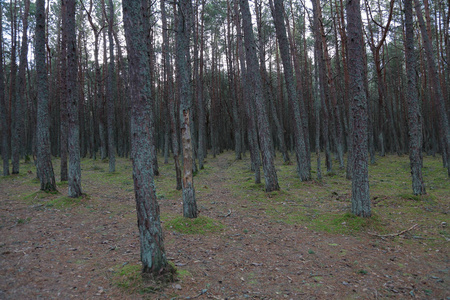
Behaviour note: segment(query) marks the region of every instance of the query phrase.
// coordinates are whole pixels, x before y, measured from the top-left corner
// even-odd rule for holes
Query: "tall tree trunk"
[[[17,1],[10,1],[11,25],[11,45],[10,68],[10,78],[9,105],[10,107],[9,112],[11,131],[11,152],[12,174],[18,174],[20,167],[19,161],[20,157],[19,141],[17,140],[19,128],[18,124],[19,120],[17,119],[16,112],[18,106],[17,99],[16,83],[17,73],[16,53],[17,41],[16,2]]]
[[[56,191],[56,183],[51,160],[50,147],[49,126],[50,124],[48,104],[49,100],[48,91],[47,73],[45,61],[45,0],[36,0],[36,27],[35,38],[36,40],[35,53],[37,77],[37,170],[40,181],[40,189],[46,191]]]
[[[1,148],[1,152],[3,163],[3,171],[2,173],[4,177],[10,175],[9,168],[9,145],[8,141],[9,137],[9,130],[7,112],[7,108],[5,96],[4,70],[3,69],[3,47],[2,43],[3,39],[3,35],[2,26],[0,26],[0,113],[2,132]],[[2,22],[3,13],[0,13],[0,24],[4,24]]]
[[[304,132],[302,126],[302,120],[299,102],[300,93],[298,96],[295,85],[289,45],[286,32],[284,17],[284,9],[282,0],[274,0],[274,8],[272,4],[272,0],[270,0],[271,7],[273,7],[272,14],[273,14],[279,48],[283,64],[284,74],[287,90],[288,99],[294,118],[295,147],[297,162],[297,170],[301,181],[306,181],[311,179],[310,169],[309,168],[306,147]]]
[[[64,0],[66,7],[66,24],[65,28],[67,36],[67,93],[68,115],[68,141],[69,157],[68,196],[75,198],[81,196],[82,192],[81,185],[81,173],[80,150],[79,125],[79,113],[77,81],[77,54],[76,35],[75,14],[76,0]]]
[[[179,158],[179,140],[178,136],[176,111],[175,102],[175,97],[173,83],[173,76],[170,55],[169,39],[168,34],[169,28],[168,28],[164,4],[166,0],[161,0],[161,8],[163,31],[163,54],[165,57],[165,71],[167,90],[166,100],[168,101],[168,106],[170,121],[171,131],[172,149],[175,167],[176,175],[176,190],[182,190],[181,168]]]
[[[270,133],[268,116],[265,105],[264,96],[262,92],[262,83],[257,56],[256,55],[256,45],[252,25],[251,17],[248,0],[239,0],[242,16],[244,36],[246,52],[247,70],[251,92],[249,96],[253,99],[256,109],[258,124],[258,131],[261,150],[265,182],[265,188],[266,192],[274,191],[279,189],[278,179],[274,163],[273,148],[273,144]]]
[[[237,1],[234,2],[235,19],[235,23],[237,35],[237,50],[239,59],[239,63],[241,71],[241,76],[240,89],[236,89],[240,92],[240,97],[244,103],[245,112],[247,117],[247,132],[251,161],[251,170],[255,172],[255,183],[257,184],[261,183],[260,166],[261,166],[259,142],[258,144],[257,127],[255,117],[255,112],[251,103],[252,99],[243,95],[250,95],[252,92],[250,88],[248,76],[248,71],[245,64],[244,48],[241,30],[239,10]]]
[[[177,30],[176,34],[177,40],[177,78],[180,97],[180,111],[183,118],[180,123],[181,127],[181,136],[183,151],[183,169],[182,186],[183,208],[183,216],[189,218],[196,218],[198,214],[195,196],[195,191],[193,179],[193,156],[190,124],[191,120],[191,110],[192,102],[190,98],[191,93],[190,78],[188,68],[190,67],[188,63],[189,49],[190,29],[192,9],[191,0],[180,0],[178,6],[177,25]]]
[[[440,134],[443,141],[442,149],[444,158],[444,155],[447,159],[446,166],[448,170],[448,175],[450,178],[450,162],[447,160],[450,160],[450,129],[447,112],[442,91],[439,80],[431,42],[430,37],[427,31],[422,12],[419,0],[414,0],[416,13],[418,18],[419,24],[424,45],[425,49],[430,77],[430,82],[432,86],[432,90],[434,94],[435,100],[437,103],[437,110],[439,114],[439,122]]]
[[[414,49],[414,32],[413,23],[412,0],[404,0],[405,22],[405,29],[406,33],[405,44],[405,53],[406,61],[407,79],[408,83],[407,90],[408,117],[409,133],[409,151],[412,181],[412,187],[414,195],[421,195],[426,193],[422,175],[422,167],[423,163],[422,158],[422,117],[419,106],[416,83],[416,65]]]
[[[19,72],[18,91],[16,100],[15,117],[16,130],[14,138],[15,140],[15,144],[18,150],[13,154],[18,156],[18,158],[12,158],[18,161],[21,155],[24,151],[25,121],[24,123],[25,116],[24,109],[26,101],[26,85],[27,87],[26,78],[27,61],[28,49],[28,17],[30,5],[30,0],[25,0],[25,5],[22,17],[22,42],[20,54],[19,67]]]
[[[199,164],[199,168],[203,170],[204,160],[206,156],[206,130],[205,125],[206,119],[205,115],[204,94],[203,76],[204,68],[204,61],[203,57],[204,53],[204,20],[205,0],[202,0],[202,4],[200,36],[200,46],[199,69],[199,77],[197,81],[196,97],[197,101],[198,113],[198,149],[197,153]]]
[[[142,269],[143,273],[147,273],[157,276],[167,272],[170,267],[167,261],[164,248],[159,206],[157,202],[152,167],[152,159],[151,145],[155,141],[149,126],[152,116],[153,99],[147,99],[148,95],[145,90],[147,87],[146,76],[142,76],[142,72],[149,71],[148,60],[146,56],[146,46],[144,38],[143,18],[144,14],[141,9],[143,7],[141,1],[131,0],[122,0],[125,34],[128,49],[128,53],[131,99],[131,129],[132,149],[133,175],[139,231],[140,235]]]
[[[116,96],[116,92],[115,65],[113,35],[114,13],[114,8],[113,1],[109,0],[108,4],[109,8],[108,29],[109,53],[108,77],[107,82],[107,115],[108,137],[108,148],[109,168],[109,172],[115,172],[115,154],[116,150],[115,139],[115,121],[114,123],[115,115],[115,111],[114,109]]]
[[[264,89],[268,99],[269,111],[271,115],[276,128],[276,134],[278,139],[279,145],[279,149],[282,153],[284,162],[286,163],[290,162],[289,154],[288,153],[284,136],[284,129],[279,119],[274,101],[276,100],[276,97],[272,97],[272,95],[269,90],[272,86],[270,81],[270,77],[268,77],[266,67],[265,65],[266,63],[263,32],[262,25],[262,1],[255,4],[256,8],[258,33],[260,56],[260,60],[261,74],[263,81]]]
[[[68,181],[68,168],[67,164],[68,154],[68,126],[67,103],[67,91],[66,87],[67,83],[67,31],[63,30],[61,35],[60,58],[59,90],[60,96],[60,156],[61,160],[60,167],[60,181]],[[66,6],[64,1],[62,1],[61,6],[61,16],[63,29],[65,27],[66,19]]]
[[[233,51],[232,42],[231,19],[231,13],[232,13],[230,1],[228,0],[227,3],[227,55],[228,78],[229,88],[232,104],[232,113],[233,123],[234,137],[235,159],[240,161],[242,152],[241,139],[240,117],[239,114],[238,101],[235,89],[234,88],[235,74],[233,66]]]
[[[371,208],[369,190],[368,167],[368,141],[367,126],[368,122],[367,101],[364,83],[363,37],[360,4],[360,0],[347,0],[347,14],[349,63],[348,67],[351,85],[350,84],[351,93],[353,133],[352,142],[352,211],[356,216],[371,217]]]

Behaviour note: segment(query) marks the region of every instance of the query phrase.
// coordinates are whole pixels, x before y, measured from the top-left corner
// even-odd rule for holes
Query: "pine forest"
[[[0,0],[0,173],[0,299],[64,299],[68,298],[143,299],[368,299],[395,298],[448,299],[450,222],[450,0]]]

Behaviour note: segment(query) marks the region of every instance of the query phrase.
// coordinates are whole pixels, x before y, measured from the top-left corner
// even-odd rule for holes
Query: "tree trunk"
[[[348,68],[350,76],[351,104],[353,129],[352,146],[352,213],[358,216],[367,217],[371,217],[371,208],[369,190],[368,167],[368,140],[367,127],[368,119],[366,94],[364,84],[363,36],[362,31],[362,24],[360,6],[360,0],[347,0],[347,5],[348,47],[349,61]]]
[[[191,93],[190,79],[188,68],[190,67],[188,63],[189,57],[189,49],[190,29],[192,9],[191,0],[180,0],[178,7],[178,13],[177,30],[176,34],[177,40],[177,78],[180,97],[180,109],[183,119],[181,120],[181,138],[183,150],[183,169],[182,186],[183,208],[183,216],[189,218],[197,218],[197,208],[195,196],[195,192],[193,178],[193,156],[191,135],[190,126],[191,110],[192,102],[190,98]]]
[[[247,118],[247,135],[251,160],[251,170],[255,172],[255,183],[257,184],[261,183],[260,168],[261,164],[260,155],[260,150],[258,141],[255,114],[250,97],[246,97],[243,95],[250,95],[252,92],[250,88],[248,76],[248,71],[245,64],[244,49],[243,40],[241,31],[240,19],[237,0],[234,2],[235,22],[237,34],[237,49],[241,71],[241,76],[240,89],[237,90],[242,100]]]
[[[7,112],[7,108],[5,96],[4,69],[3,71],[3,47],[2,43],[3,39],[3,32],[2,30],[3,26],[0,26],[0,113],[2,132],[1,149],[1,153],[3,161],[3,171],[2,173],[4,177],[10,175],[9,168],[9,145],[8,141],[9,135],[9,130]],[[0,24],[4,24],[2,22],[3,13],[0,13]]]
[[[108,68],[107,91],[107,115],[108,137],[108,148],[109,168],[109,172],[115,172],[115,152],[116,147],[115,142],[115,121],[114,123],[115,115],[115,110],[114,110],[116,95],[115,70],[115,65],[113,35],[114,13],[114,6],[112,0],[109,0],[108,6],[109,6],[108,32],[109,48],[109,63]]]
[[[257,56],[256,55],[256,45],[254,37],[248,0],[239,0],[242,16],[246,54],[247,70],[251,92],[250,96],[255,104],[258,122],[258,129],[260,145],[262,154],[262,158],[265,181],[265,188],[266,192],[274,191],[279,189],[278,179],[274,163],[273,146],[269,128],[269,123],[264,100],[264,96],[262,92],[262,83]]]
[[[439,122],[440,134],[443,141],[442,149],[443,155],[449,159],[450,155],[450,129],[447,112],[441,87],[439,81],[431,41],[427,31],[422,12],[419,0],[414,0],[416,13],[418,18],[419,24],[427,58],[429,74],[430,74],[430,82],[432,86],[432,90],[434,94],[435,100],[437,103],[436,107],[439,114]],[[450,178],[450,162],[447,161],[446,166],[448,170],[448,175]]]
[[[80,150],[79,125],[79,115],[77,81],[77,56],[75,14],[76,0],[64,0],[66,7],[66,24],[65,28],[67,36],[67,93],[68,115],[68,141],[69,157],[68,196],[75,198],[81,196],[82,192],[81,185],[81,173]]]
[[[165,0],[161,0],[161,10],[163,30],[163,54],[165,57],[165,71],[167,90],[166,101],[168,101],[168,106],[170,123],[171,129],[172,151],[174,160],[176,175],[176,189],[181,191],[182,187],[181,170],[179,159],[179,140],[178,136],[176,110],[175,101],[175,97],[173,83],[173,76],[170,56],[168,31],[169,31],[166,18],[165,8],[164,4]]]
[[[294,119],[295,148],[297,161],[297,170],[301,181],[306,181],[311,179],[310,168],[309,170],[304,132],[302,126],[302,119],[300,110],[299,99],[301,95],[297,95],[297,91],[295,85],[289,45],[286,32],[284,17],[284,9],[282,0],[274,0],[274,8],[272,4],[272,0],[270,0],[271,7],[273,7],[272,12],[276,29],[276,33],[284,70],[284,74],[288,98]]]
[[[164,248],[159,206],[157,202],[152,167],[152,159],[151,145],[155,141],[149,126],[152,112],[153,99],[147,99],[148,95],[145,90],[147,87],[146,76],[142,76],[142,72],[148,71],[148,60],[146,56],[146,44],[144,40],[143,15],[141,1],[131,0],[122,0],[125,34],[128,50],[131,99],[131,127],[133,175],[141,249],[140,249],[143,273],[148,273],[154,276],[158,276],[168,271],[170,267],[167,261]]]
[[[50,125],[48,103],[49,102],[48,91],[47,73],[45,61],[45,0],[36,0],[36,27],[35,38],[36,40],[35,53],[37,77],[37,170],[40,181],[40,189],[46,191],[56,191],[56,184],[51,159],[50,148],[49,125]]]
[[[10,76],[9,106],[10,106],[9,112],[11,131],[11,152],[12,174],[18,174],[20,167],[19,160],[20,156],[19,141],[17,140],[19,128],[18,124],[19,120],[17,119],[16,112],[18,106],[17,99],[16,83],[17,73],[16,55],[17,33],[16,10],[16,2],[10,1],[11,25],[11,43]]]
[[[414,195],[421,195],[426,193],[422,175],[422,167],[423,163],[422,158],[422,117],[419,106],[416,83],[416,72],[415,67],[416,65],[414,49],[414,32],[413,23],[412,0],[404,0],[405,22],[405,29],[406,33],[405,46],[406,68],[407,72],[407,94],[408,114],[409,136],[409,151],[412,181],[412,187]]]
[[[67,81],[67,31],[63,30],[61,35],[60,58],[59,90],[60,96],[60,160],[61,158],[60,167],[60,181],[68,181],[68,168],[67,164],[68,154],[68,126],[67,103],[67,91],[66,87]],[[63,27],[65,27],[66,19],[66,8],[65,3],[66,2],[62,1],[61,6],[61,16]]]

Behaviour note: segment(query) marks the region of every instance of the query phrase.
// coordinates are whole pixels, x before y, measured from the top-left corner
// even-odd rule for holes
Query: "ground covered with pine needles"
[[[388,156],[380,158],[369,169],[373,217],[369,219],[356,218],[349,213],[351,205],[351,182],[345,179],[344,170],[335,169],[332,173],[324,173],[323,179],[302,183],[296,174],[295,165],[283,164],[279,154],[276,163],[281,191],[265,193],[263,184],[254,184],[249,158],[235,162],[233,152],[226,152],[214,158],[208,157],[204,170],[199,171],[194,178],[200,218],[192,220],[182,218],[181,192],[175,190],[175,173],[173,165],[160,163],[160,175],[156,179],[157,194],[161,209],[167,257],[177,269],[177,281],[164,285],[140,277],[139,244],[130,159],[117,159],[117,172],[108,174],[108,162],[82,160],[82,183],[84,196],[77,199],[67,198],[67,183],[59,183],[57,194],[40,193],[34,165],[26,162],[21,165],[22,174],[0,178],[0,299],[70,298],[147,299],[364,299],[398,298],[443,299],[450,297],[449,286],[449,229],[450,183],[439,157],[424,157],[424,177],[428,194],[424,196],[412,196],[408,156]],[[54,160],[55,173],[59,173],[58,160]]]

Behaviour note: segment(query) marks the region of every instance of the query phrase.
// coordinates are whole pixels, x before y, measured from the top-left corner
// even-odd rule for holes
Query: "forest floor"
[[[208,159],[204,168],[195,177],[196,195],[201,218],[192,221],[182,218],[181,192],[175,191],[174,166],[160,162],[160,175],[155,179],[161,211],[167,256],[178,270],[178,281],[162,287],[141,279],[138,235],[130,160],[117,158],[117,173],[108,173],[108,163],[86,159],[82,160],[82,185],[85,196],[76,200],[67,197],[67,183],[58,184],[59,194],[47,194],[40,191],[33,163],[21,164],[22,174],[0,178],[0,299],[239,299],[372,299],[391,298],[450,299],[449,227],[450,183],[439,157],[424,157],[424,175],[428,194],[417,198],[411,194],[408,156],[385,156],[370,166],[371,197],[374,216],[369,219],[354,218],[349,212],[351,205],[351,183],[345,179],[344,171],[335,166],[336,171],[324,175],[322,181],[299,182],[295,165],[283,164],[279,155],[276,162],[281,191],[265,194],[264,185],[254,184],[248,157],[236,162],[231,151]],[[59,160],[54,160],[55,172],[59,174]]]

